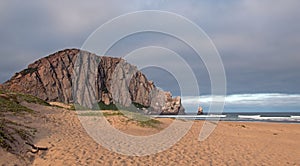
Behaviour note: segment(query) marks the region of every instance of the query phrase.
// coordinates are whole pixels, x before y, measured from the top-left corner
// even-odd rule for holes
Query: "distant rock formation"
[[[29,65],[28,68],[17,73],[9,80],[3,84],[3,88],[14,91],[30,94],[38,97],[46,101],[55,102],[72,103],[76,102],[82,105],[91,106],[89,101],[101,101],[107,105],[114,103],[118,103],[125,106],[129,106],[134,103],[140,104],[145,107],[150,107],[146,112],[152,114],[173,114],[184,113],[184,109],[181,103],[181,97],[172,98],[171,92],[165,92],[156,88],[152,81],[148,81],[144,74],[139,71],[136,66],[127,63],[124,59],[101,56],[77,49],[67,49],[55,53],[39,60]]]
[[[200,106],[199,105],[197,115],[202,115],[203,113],[203,108]]]

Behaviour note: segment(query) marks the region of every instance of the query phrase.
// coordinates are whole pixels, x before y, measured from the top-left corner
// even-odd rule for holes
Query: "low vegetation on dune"
[[[20,145],[24,144],[25,141],[30,142],[31,142],[36,132],[36,129],[26,126],[20,123],[17,123],[13,121],[7,119],[1,118],[0,121],[0,146],[8,151],[14,153],[16,153],[20,150],[15,147],[21,146]]]
[[[30,95],[18,93],[4,91],[0,89],[0,146],[8,151],[12,153],[18,153],[19,150],[18,147],[23,145],[25,141],[31,142],[36,132],[36,129],[30,127],[24,124],[17,119],[21,118],[29,114],[34,114],[34,111],[26,107],[21,104],[22,102],[33,103],[44,105],[48,106],[48,103],[40,99]]]
[[[127,123],[129,122],[133,122],[142,127],[150,127],[157,128],[160,123],[161,125],[161,122],[155,119],[149,117],[137,112],[134,112],[126,110],[118,110],[104,111],[98,112],[100,111],[92,111],[79,113],[79,116],[90,116],[94,117],[101,116],[107,117],[116,116],[121,116],[125,118]]]
[[[80,105],[79,104],[75,104],[72,106],[72,110],[84,111],[85,110],[93,110],[91,111],[78,114],[81,116],[102,116],[106,117],[113,116],[122,116],[126,118],[126,122],[133,122],[142,127],[151,127],[156,128],[161,122],[155,119],[151,118],[148,118],[150,117],[142,114],[144,113],[141,113],[141,109],[145,108],[149,108],[145,106],[134,102],[128,107],[123,106],[117,103],[117,104],[110,103],[109,105],[104,104],[103,102],[99,102],[99,103],[94,104],[92,108],[88,108]],[[102,111],[104,112],[97,112],[102,110],[110,110],[110,112]]]
[[[0,111],[0,116],[4,114],[5,113],[14,113],[14,114],[27,112],[31,113],[32,111],[32,110],[27,108],[27,107],[22,106],[16,99],[9,97],[11,96],[6,95],[2,95],[1,97],[0,95],[0,106],[1,110]]]
[[[1,112],[5,111],[6,112],[32,112],[32,110],[28,109],[28,108],[21,105],[22,102],[33,103],[48,106],[50,106],[50,104],[46,102],[45,101],[31,95],[19,93],[12,92],[8,92],[1,90],[0,91],[0,102]]]

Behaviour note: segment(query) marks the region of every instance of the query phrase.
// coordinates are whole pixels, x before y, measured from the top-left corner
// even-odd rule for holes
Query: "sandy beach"
[[[38,131],[34,143],[39,146],[45,146],[50,149],[46,151],[39,151],[36,155],[25,151],[23,157],[17,157],[4,151],[0,151],[1,157],[0,163],[3,165],[11,165],[15,164],[22,165],[103,165],[300,165],[300,124],[294,124],[265,123],[243,122],[220,122],[212,134],[205,140],[199,143],[198,136],[204,121],[196,121],[186,135],[178,142],[173,146],[165,151],[156,154],[138,157],[122,155],[108,150],[93,140],[87,133],[82,126],[75,111],[54,107],[50,107],[31,104],[27,104],[26,106],[38,112],[40,119],[39,124],[33,123],[32,125],[36,127]],[[171,123],[173,119],[158,119],[162,122],[156,127],[143,127],[132,121],[127,121],[120,115],[106,117],[108,121],[114,126],[120,130],[129,134],[143,136],[157,133]]]

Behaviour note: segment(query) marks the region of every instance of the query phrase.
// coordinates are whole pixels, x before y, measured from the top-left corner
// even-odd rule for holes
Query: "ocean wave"
[[[203,118],[226,118],[227,116],[228,115],[213,114],[210,114],[206,115],[162,115],[156,116],[154,117],[161,118],[184,118],[188,119],[190,118],[194,119]]]
[[[260,117],[260,115],[238,115],[238,118],[247,119],[261,118]]]
[[[271,121],[300,121],[300,118],[294,116],[286,117],[263,117],[259,115],[252,115],[254,116],[250,115],[250,116],[239,115],[238,118],[241,119],[245,119],[258,120],[262,120],[266,121],[264,120]]]
[[[292,119],[299,119],[300,121],[300,116],[291,116]]]

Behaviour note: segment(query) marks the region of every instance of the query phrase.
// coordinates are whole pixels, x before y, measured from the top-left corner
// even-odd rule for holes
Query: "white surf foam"
[[[259,115],[248,115],[250,116],[246,115],[247,116],[243,115],[239,115],[238,117],[241,119],[245,119],[260,120],[276,121],[300,121],[300,116],[282,117],[263,117]]]
[[[253,119],[258,118],[261,116],[259,115],[238,115],[238,118],[247,119]]]
[[[226,115],[210,114],[206,115],[161,115],[155,117],[166,118],[226,118]]]
[[[292,119],[299,119],[300,121],[300,116],[291,116]]]

